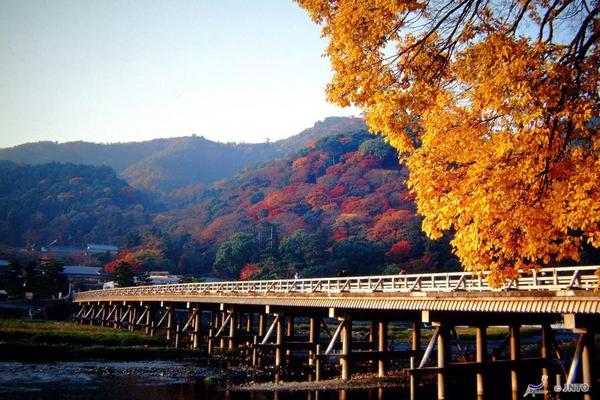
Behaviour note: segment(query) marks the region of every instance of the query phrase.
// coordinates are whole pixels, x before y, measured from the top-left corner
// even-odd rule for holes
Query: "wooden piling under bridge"
[[[133,330],[139,329],[151,336],[160,329],[166,331],[166,340],[177,346],[186,345],[194,349],[204,347],[209,355],[220,349],[245,351],[256,367],[270,357],[277,369],[283,368],[292,354],[305,356],[315,378],[320,380],[323,363],[336,361],[340,364],[341,379],[349,380],[357,363],[372,362],[378,377],[386,376],[391,362],[399,363],[410,377],[410,398],[417,398],[419,378],[425,374],[437,375],[438,400],[447,398],[447,380],[455,373],[475,375],[476,386],[472,390],[482,400],[492,386],[486,379],[486,371],[507,371],[513,399],[523,398],[528,383],[519,380],[523,370],[539,369],[541,376],[546,376],[544,390],[550,392],[555,384],[585,384],[588,388],[582,398],[590,400],[599,394],[596,382],[594,333],[600,332],[600,293],[596,265],[542,269],[510,281],[499,289],[487,286],[486,274],[473,274],[469,272],[258,281],[177,284],[120,288],[76,293],[73,302],[79,305],[73,318],[83,323]],[[567,366],[550,325],[560,323],[580,336],[573,357]],[[521,329],[523,325],[540,327],[540,351],[538,357],[524,357],[521,351]],[[393,350],[389,344],[389,321],[401,322],[411,329],[411,340],[405,350]],[[489,326],[508,326],[508,335],[503,352],[491,352],[487,338]],[[475,354],[467,354],[457,334],[456,326],[475,327]],[[358,324],[370,326],[368,335],[358,341],[355,328]],[[297,336],[296,321],[308,322],[308,332],[303,336]],[[422,340],[423,326],[431,326],[432,334],[428,341]]]

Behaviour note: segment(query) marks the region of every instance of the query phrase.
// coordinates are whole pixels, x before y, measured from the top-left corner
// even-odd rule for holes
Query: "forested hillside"
[[[117,176],[111,168],[72,164],[51,163],[42,165],[19,165],[3,160],[0,164],[0,243],[16,246],[41,246],[55,240],[62,244],[81,245],[91,242],[112,243],[119,244],[122,238],[131,228],[148,222],[149,215],[143,195]]]
[[[406,170],[398,164],[397,155],[387,144],[364,131],[325,137],[296,154],[244,170],[233,179],[212,185],[201,192],[195,202],[187,207],[162,213],[155,217],[155,225],[168,232],[189,234],[200,243],[201,256],[196,267],[201,272],[215,271],[223,277],[283,277],[298,272],[305,276],[332,275],[345,268],[349,274],[396,272],[402,267],[415,271],[458,268],[456,261],[451,255],[447,240],[434,242],[427,240],[421,232],[412,197],[405,186]]]
[[[137,185],[160,194],[161,205],[154,200],[151,207],[146,195],[131,187],[110,168],[54,163],[33,166],[2,162],[0,169],[0,243],[38,248],[55,240],[62,245],[81,245],[91,242],[118,244],[123,250],[105,269],[112,272],[124,261],[135,271],[164,270],[195,275],[213,274],[230,279],[290,277],[299,272],[303,276],[330,276],[342,272],[348,274],[396,273],[403,268],[410,272],[457,269],[458,263],[451,254],[447,238],[431,242],[422,233],[412,197],[405,184],[407,170],[399,164],[396,152],[381,139],[365,132],[362,120],[341,118],[326,120],[284,142],[249,145],[220,144],[197,137],[170,139],[150,156],[126,168],[122,173]],[[303,144],[302,149],[275,160],[252,164],[231,178],[209,183],[229,168],[229,173],[258,157],[268,158]]]

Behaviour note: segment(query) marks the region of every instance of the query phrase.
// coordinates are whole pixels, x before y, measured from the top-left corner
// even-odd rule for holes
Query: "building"
[[[152,285],[172,284],[181,282],[181,277],[177,275],[173,275],[166,271],[150,271],[146,279],[145,280],[145,284]]]
[[[76,265],[67,265],[63,267],[63,271],[70,283],[72,288],[77,291],[97,289],[102,289],[104,283],[108,280],[108,276],[101,267],[95,267]]]
[[[7,260],[0,260],[0,273],[1,273],[7,270],[10,262]]]
[[[104,253],[108,252],[112,255],[117,255],[119,251],[119,247],[117,246],[102,244],[95,244],[91,243],[87,245],[86,252],[88,255]]]
[[[50,244],[50,245],[41,247],[41,251],[44,253],[48,253],[52,255],[84,255],[84,250],[78,247],[66,246],[59,246]]]

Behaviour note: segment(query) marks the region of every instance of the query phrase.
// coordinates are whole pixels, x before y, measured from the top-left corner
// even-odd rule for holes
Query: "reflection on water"
[[[59,400],[63,399],[78,400],[128,400],[189,400],[193,399],[208,400],[409,400],[409,390],[405,387],[392,387],[365,389],[322,390],[268,391],[234,391],[224,390],[215,384],[222,371],[216,368],[200,367],[191,363],[165,362],[107,362],[73,362],[38,364],[0,362],[0,400]],[[450,381],[447,399],[467,400],[475,398],[475,381],[463,375],[460,381]],[[506,374],[501,374],[489,378],[489,399],[498,400],[507,398],[508,393],[500,388],[510,388],[509,380],[501,378]],[[436,399],[437,392],[435,386],[431,384],[419,388],[418,400]]]
[[[273,391],[228,391],[208,383],[205,377],[218,375],[220,371],[197,367],[191,364],[168,362],[99,363],[93,362],[65,362],[42,364],[12,363],[0,363],[0,399],[7,400],[58,400],[62,399],[83,400],[102,400],[106,399],[123,400],[127,399],[138,400],[188,400],[192,399],[209,400],[390,400],[408,399],[408,393],[405,389],[389,388],[306,391],[302,390],[281,392]]]

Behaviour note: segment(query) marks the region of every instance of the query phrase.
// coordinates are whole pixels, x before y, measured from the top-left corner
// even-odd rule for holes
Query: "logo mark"
[[[531,395],[534,397],[538,394],[545,394],[544,387],[545,386],[547,385],[548,381],[548,376],[544,375],[543,375],[540,383],[536,385],[537,384],[528,384],[527,388],[523,397],[527,397],[527,396]]]

